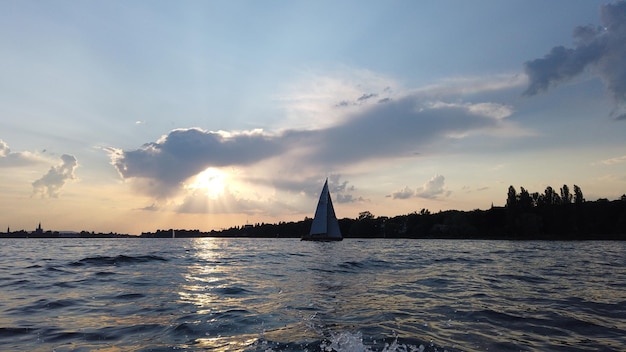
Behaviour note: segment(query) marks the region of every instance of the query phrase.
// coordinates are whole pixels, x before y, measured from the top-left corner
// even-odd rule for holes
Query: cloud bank
[[[349,101],[358,104],[348,109],[337,103],[330,105],[339,117],[333,124],[324,123],[318,128],[283,129],[276,132],[264,132],[260,130],[228,133],[209,131],[198,128],[175,129],[155,142],[147,143],[135,150],[108,149],[113,165],[124,180],[133,180],[139,190],[157,198],[166,198],[177,193],[184,181],[210,167],[235,167],[246,168],[272,159],[269,167],[277,180],[281,175],[281,168],[288,168],[302,176],[306,170],[344,170],[352,165],[361,165],[380,160],[413,157],[433,143],[450,138],[459,138],[475,133],[499,133],[511,126],[505,119],[515,112],[510,106],[492,102],[464,102],[455,97],[445,99],[442,86],[438,86],[436,99],[428,91],[422,90],[387,96],[390,89],[386,88],[380,92],[363,92],[348,99],[336,99],[335,101]],[[337,202],[350,202],[363,200],[352,196],[344,184],[338,183]],[[519,80],[511,80],[509,76],[504,83],[499,82],[500,90],[519,86]],[[419,194],[425,197],[435,194],[436,185],[430,185]],[[273,186],[280,187],[282,182],[276,181]],[[490,90],[494,89],[493,84],[485,86]],[[454,94],[458,94],[458,87],[453,87]],[[469,80],[465,84],[471,85],[476,82]],[[293,189],[287,184],[285,190]],[[300,176],[300,182],[307,181]]]
[[[604,81],[607,89],[617,106],[611,115],[618,120],[626,120],[626,2],[622,1],[617,3],[603,5],[600,9],[600,18],[603,25],[598,27],[589,25],[575,28],[573,35],[576,40],[574,48],[567,48],[563,46],[556,46],[542,58],[529,61],[524,64],[525,71],[529,78],[529,84],[524,94],[531,96],[547,90],[552,87],[575,77],[589,68]]]
[[[34,195],[39,195],[42,197],[58,198],[62,188],[67,181],[75,179],[74,171],[78,165],[77,160],[74,156],[66,154],[61,155],[62,164],[51,167],[47,173],[39,179],[32,183]]]

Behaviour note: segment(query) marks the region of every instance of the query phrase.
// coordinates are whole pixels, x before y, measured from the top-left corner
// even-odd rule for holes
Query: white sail
[[[321,193],[320,196],[311,228],[308,237],[302,239],[317,240],[315,239],[324,240],[341,240],[342,237],[337,218],[336,217],[332,201],[328,187],[328,180],[326,180]]]

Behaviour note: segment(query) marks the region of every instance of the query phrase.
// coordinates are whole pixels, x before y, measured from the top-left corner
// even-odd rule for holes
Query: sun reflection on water
[[[228,275],[228,267],[223,265],[217,258],[220,258],[216,253],[223,250],[220,245],[219,241],[210,238],[194,240],[192,244],[195,258],[192,265],[188,266],[188,270],[184,275],[184,283],[180,288],[178,294],[183,302],[190,303],[198,307],[198,314],[210,313],[214,309],[217,304],[223,303],[216,294],[211,291],[215,288],[225,285]]]

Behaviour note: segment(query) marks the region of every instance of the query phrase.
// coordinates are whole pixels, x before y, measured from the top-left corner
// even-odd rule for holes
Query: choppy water
[[[626,351],[626,242],[535,242],[406,240],[346,240],[336,243],[301,242],[295,239],[0,239],[0,350],[5,351],[166,351],[174,350],[209,351],[537,351]]]

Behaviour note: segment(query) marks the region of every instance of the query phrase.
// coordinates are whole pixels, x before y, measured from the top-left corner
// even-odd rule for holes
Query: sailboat
[[[302,236],[301,240],[320,241],[340,241],[343,239],[335,213],[332,201],[328,187],[328,179],[326,179],[318,202],[315,214],[309,234]]]

